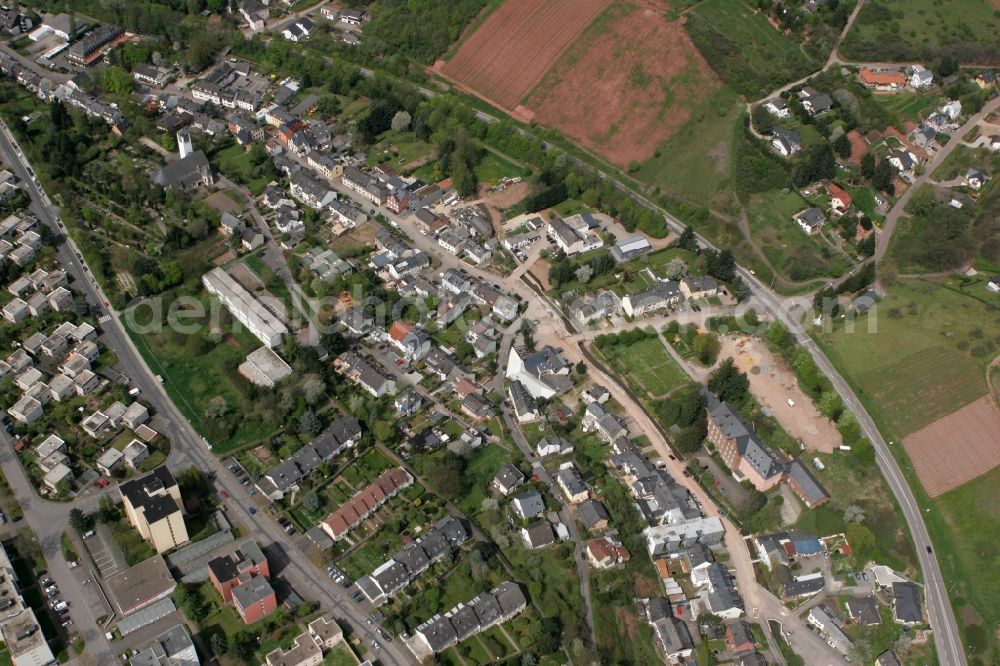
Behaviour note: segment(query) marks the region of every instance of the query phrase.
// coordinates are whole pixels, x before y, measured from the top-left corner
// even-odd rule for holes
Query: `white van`
[[[128,393],[129,396],[134,397],[138,396],[142,392],[140,388],[136,387],[136,388],[131,389]]]

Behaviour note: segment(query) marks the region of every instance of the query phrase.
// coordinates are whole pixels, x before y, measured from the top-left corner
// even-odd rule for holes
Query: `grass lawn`
[[[751,234],[772,265],[783,273],[786,278],[797,281],[826,276],[840,277],[847,269],[850,262],[846,257],[832,248],[819,236],[807,236],[792,219],[792,215],[812,205],[795,192],[774,191],[752,195],[748,211]]]
[[[633,386],[637,385],[651,398],[660,398],[677,386],[689,380],[687,375],[676,362],[658,338],[649,338],[627,347],[619,346],[602,349],[618,373],[626,377]]]
[[[508,462],[512,462],[512,456],[510,452],[498,445],[484,445],[473,453],[466,464],[465,475],[472,481],[466,494],[458,504],[463,511],[470,514],[474,514],[479,510],[482,500],[487,497],[489,487],[495,474],[502,465]]]
[[[290,309],[292,308],[292,300],[286,284],[280,279],[272,269],[265,264],[258,254],[253,254],[245,257],[244,261],[264,283],[267,291],[277,298]]]
[[[1000,321],[1000,310],[950,288],[955,282],[901,280],[890,288],[886,297],[879,305],[876,314],[858,318],[851,333],[839,321],[832,331],[816,336],[836,364],[854,383],[875,417],[889,428],[888,439],[898,439],[986,394],[985,365],[1000,349],[1000,336],[996,335]],[[870,321],[876,332],[870,332]]]
[[[892,95],[874,95],[872,99],[878,103],[890,113],[894,120],[893,125],[905,131],[904,127],[905,121],[920,122],[923,115],[939,102],[943,100],[937,93],[919,92],[911,90],[906,90]]]
[[[731,195],[720,183],[728,183],[732,172],[731,157],[732,142],[743,110],[735,94],[730,88],[724,86],[715,90],[693,109],[687,122],[658,147],[652,158],[641,164],[639,170],[631,175],[637,179],[661,190],[672,197],[702,206],[717,205],[724,209],[732,200]]]
[[[326,666],[356,666],[359,662],[351,649],[345,642],[341,642],[326,654],[322,663]]]
[[[495,184],[503,177],[507,177],[511,178],[525,175],[526,170],[520,167],[494,152],[486,151],[479,165],[475,169],[475,174],[477,179],[480,183],[487,182],[485,183]]]
[[[255,195],[259,195],[266,187],[268,179],[260,177],[255,177],[254,168],[250,160],[250,153],[246,152],[237,143],[219,152],[212,158],[221,172],[235,181],[244,184]]]
[[[933,500],[934,510],[924,515],[935,544],[935,551],[945,579],[948,583],[954,610],[965,635],[965,644],[975,646],[975,653],[981,655],[984,663],[996,663],[988,657],[998,657],[997,642],[992,630],[1000,620],[1000,543],[994,536],[1000,532],[1000,513],[996,510],[1000,505],[1000,468],[996,468],[986,474]]]
[[[387,163],[394,168],[403,168],[406,164],[416,161],[422,161],[429,158],[433,158],[435,154],[435,148],[432,144],[415,138],[412,132],[399,132],[391,130],[383,134],[377,144],[368,151],[369,164]]]
[[[932,179],[936,181],[948,181],[957,177],[964,177],[968,169],[975,167],[985,170],[991,177],[996,175],[1000,169],[1000,153],[993,153],[986,148],[971,149],[960,145],[948,156],[944,163],[933,172]],[[984,186],[983,191],[987,190]]]
[[[353,550],[336,562],[349,576],[356,579],[371,572],[385,561],[404,545],[398,534],[390,534],[385,530],[379,530],[369,538],[365,544]]]
[[[898,61],[935,59],[941,55],[937,50],[946,47],[963,52],[973,53],[980,49],[996,48],[996,35],[1000,33],[1000,21],[995,4],[987,0],[970,0],[960,3],[931,0],[882,0],[864,6],[850,32],[841,47],[841,57],[851,60],[866,61],[894,60]]]
[[[123,317],[124,326],[146,362],[154,372],[164,377],[164,386],[171,399],[199,432],[205,433],[204,408],[214,396],[222,396],[231,410],[242,413],[249,407],[249,398],[246,392],[247,382],[230,369],[243,362],[247,354],[260,346],[260,342],[242,326],[221,326],[226,333],[220,342],[203,347],[201,334],[187,335],[173,331],[165,324],[159,332],[139,333],[135,328],[149,323],[149,312],[136,312],[135,322],[130,321],[131,317]],[[241,418],[228,440],[211,442],[216,452],[223,452],[247,443],[260,440],[269,434],[257,421]],[[207,310],[208,296],[202,295],[201,299]]]

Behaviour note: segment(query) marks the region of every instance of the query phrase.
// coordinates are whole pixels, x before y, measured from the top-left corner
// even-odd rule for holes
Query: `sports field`
[[[615,369],[639,389],[643,390],[652,398],[662,397],[673,389],[689,380],[688,376],[668,352],[659,339],[651,337],[629,346],[617,346],[605,352]]]

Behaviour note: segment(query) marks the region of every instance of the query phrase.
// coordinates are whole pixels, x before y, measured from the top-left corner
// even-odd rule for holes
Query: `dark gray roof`
[[[665,617],[652,623],[654,633],[657,640],[666,654],[674,654],[680,651],[693,648],[693,642],[687,627],[685,623],[673,617]]]
[[[727,629],[731,636],[733,645],[741,645],[748,642],[756,643],[751,629],[748,623],[742,619],[727,625]]]
[[[902,663],[892,650],[887,650],[887,651],[879,655],[876,660],[877,666],[902,666]]]
[[[202,181],[206,173],[211,173],[211,167],[203,151],[199,150],[191,154],[166,165],[154,174],[153,179],[154,183],[166,187],[178,187],[184,189],[195,185]]]
[[[761,475],[765,480],[783,472],[783,467],[776,455],[770,449],[756,434],[749,429],[736,410],[728,404],[720,401],[714,394],[703,388],[701,393],[706,397],[709,416],[727,439],[734,439],[740,455],[747,460],[751,467]]]
[[[233,596],[238,602],[241,607],[245,609],[252,605],[261,601],[274,593],[273,589],[267,579],[262,576],[253,576],[249,582],[243,583],[233,588],[232,592]]]
[[[119,489],[122,495],[127,498],[134,508],[142,507],[147,523],[153,523],[179,510],[177,503],[170,494],[154,494],[170,488],[176,485],[176,481],[166,466],[160,466],[146,476],[122,484]]]
[[[822,210],[816,207],[811,207],[800,212],[795,216],[797,220],[804,222],[808,226],[813,227],[821,225],[825,223],[826,219],[825,215]]]
[[[524,533],[531,548],[538,548],[549,545],[555,541],[555,539],[551,525],[547,520],[541,520],[524,527]]]
[[[544,512],[545,508],[545,504],[544,499],[538,490],[533,489],[518,495],[513,498],[512,506],[517,514],[524,519],[530,519]]]
[[[822,590],[825,584],[825,579],[821,577],[802,580],[791,580],[785,584],[785,595],[793,598],[810,594],[814,594]]]
[[[579,505],[577,511],[579,519],[586,529],[593,529],[595,525],[601,521],[609,521],[609,516],[603,505],[595,500],[587,500]]]
[[[893,583],[892,588],[894,615],[898,621],[908,623],[917,623],[922,621],[920,591],[916,584],[911,582],[904,582],[902,583]]]
[[[800,490],[810,504],[818,502],[830,497],[829,493],[803,462],[799,459],[795,459],[789,465],[787,471],[787,476],[794,480]]]
[[[494,482],[508,490],[512,489],[524,481],[524,476],[522,472],[512,464],[506,464],[499,469],[494,478]]]
[[[869,596],[860,598],[851,598],[846,603],[846,608],[850,618],[856,622],[864,626],[879,624],[881,623],[881,618],[878,609],[878,603],[874,596]]]

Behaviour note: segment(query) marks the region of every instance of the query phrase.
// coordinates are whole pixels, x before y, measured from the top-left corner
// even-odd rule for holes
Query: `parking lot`
[[[125,568],[120,556],[111,543],[111,537],[102,526],[97,526],[94,535],[84,541],[95,564],[98,568],[102,578],[106,578]]]

